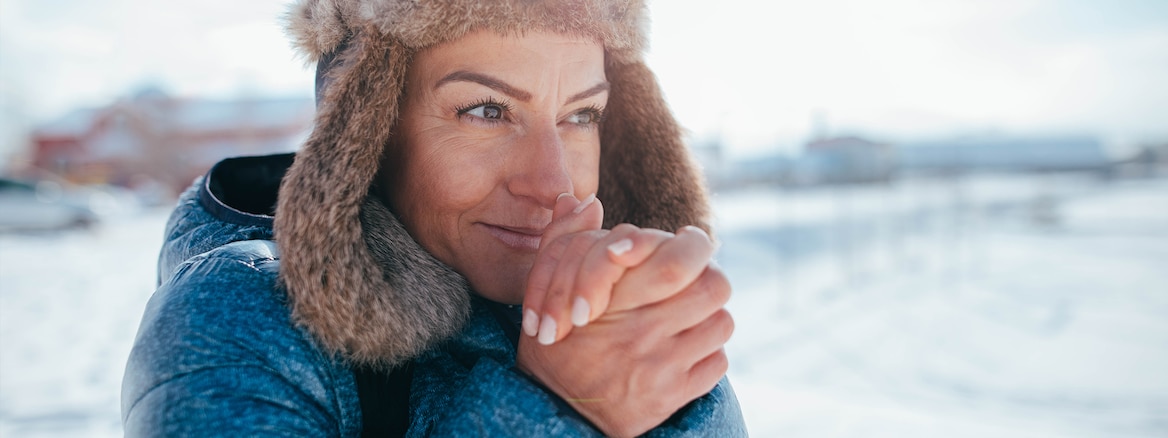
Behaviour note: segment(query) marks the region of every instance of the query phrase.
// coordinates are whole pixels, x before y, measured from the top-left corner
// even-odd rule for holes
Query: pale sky
[[[866,0],[764,1],[724,0],[713,2],[658,0],[650,3],[653,22],[649,60],[679,121],[697,137],[720,136],[735,155],[795,149],[809,136],[816,116],[835,134],[863,134],[887,142],[991,131],[1011,133],[1088,133],[1116,142],[1168,141],[1168,36],[1168,0]],[[74,107],[103,105],[146,84],[155,84],[175,95],[225,97],[242,94],[311,96],[312,72],[294,55],[276,19],[284,10],[285,0],[206,0],[201,2],[25,0],[0,0],[0,136],[2,153],[24,127],[64,114]]]

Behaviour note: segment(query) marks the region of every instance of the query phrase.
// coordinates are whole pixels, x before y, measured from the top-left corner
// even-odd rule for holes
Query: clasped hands
[[[638,436],[663,422],[681,407],[710,391],[727,371],[728,363],[723,348],[733,330],[733,321],[724,307],[732,292],[725,275],[710,261],[716,246],[703,230],[688,225],[675,233],[623,224],[608,230],[601,229],[604,208],[594,196],[582,201],[566,194],[557,198],[552,220],[541,241],[539,253],[530,272],[524,300],[523,333],[518,347],[517,366],[558,394],[605,433],[614,436]]]

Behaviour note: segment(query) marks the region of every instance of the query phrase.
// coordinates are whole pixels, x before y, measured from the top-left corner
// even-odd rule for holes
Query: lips
[[[510,248],[521,251],[528,251],[533,252],[537,251],[542,237],[543,229],[516,227],[480,223],[488,233]]]

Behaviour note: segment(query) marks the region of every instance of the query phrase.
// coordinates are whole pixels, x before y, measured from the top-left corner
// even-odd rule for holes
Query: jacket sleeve
[[[505,366],[489,358],[480,358],[459,384],[444,389],[450,393],[437,395],[427,390],[415,391],[411,404],[417,404],[409,436],[572,436],[581,437],[602,436],[599,432],[563,401],[514,368]],[[695,437],[729,437],[746,436],[746,431],[737,400],[725,377],[711,392],[695,400],[680,410],[671,419],[646,434],[652,437],[690,436]],[[427,384],[450,379],[437,376],[431,378],[415,376],[415,383]],[[452,372],[431,364],[421,368],[428,372]]]
[[[227,246],[195,257],[181,265],[172,279],[160,286],[147,305],[123,378],[122,413],[126,436],[357,436],[360,432],[360,416],[352,374],[320,354],[306,335],[293,325],[281,291],[275,287],[278,264],[264,246]]]

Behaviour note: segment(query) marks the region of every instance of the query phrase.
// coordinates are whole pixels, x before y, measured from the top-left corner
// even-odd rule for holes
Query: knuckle
[[[642,358],[653,357],[656,349],[662,336],[663,329],[661,324],[655,324],[647,320],[639,320],[632,325],[631,338],[626,341],[628,350],[635,355]]]
[[[572,235],[563,235],[552,240],[544,250],[540,251],[539,256],[554,263],[558,262],[562,258],[565,251],[572,240]]]
[[[567,252],[576,257],[582,257],[589,251],[594,244],[605,236],[607,232],[603,230],[593,230],[574,234],[568,248]]]
[[[674,258],[668,260],[662,261],[656,269],[655,273],[658,281],[663,284],[676,285],[682,282],[686,276],[686,268],[680,260]]]
[[[694,300],[703,306],[716,307],[722,307],[729,301],[730,295],[730,288],[724,277],[721,273],[708,269],[699,276],[699,277],[690,287],[691,293],[694,297]]]
[[[721,309],[713,315],[716,319],[716,330],[718,330],[719,338],[722,343],[724,343],[730,339],[735,329],[735,323],[730,313],[726,309]]]
[[[729,363],[728,358],[723,349],[719,351],[715,353],[711,359],[712,363],[711,368],[715,371],[711,387],[716,384],[729,369]]]
[[[631,339],[624,342],[623,350],[627,352],[631,357],[638,358],[643,358],[649,355],[651,351],[651,344],[641,339]]]
[[[690,241],[692,244],[705,251],[713,252],[714,244],[709,235],[703,229],[692,226],[686,226],[678,230],[678,236],[683,237]]]
[[[558,284],[553,284],[549,290],[545,297],[543,306],[546,311],[554,311],[558,312],[561,308],[565,307],[569,296],[571,288],[570,285]]]
[[[561,297],[565,294],[558,292],[561,289],[553,289],[548,292],[542,304],[542,313],[546,314],[553,313],[558,313],[560,308],[565,307],[565,300]]]
[[[578,252],[581,247],[586,246],[589,241],[589,236],[585,233],[575,233],[568,237],[569,241],[566,245],[568,252],[574,254]]]
[[[724,305],[729,302],[731,295],[731,286],[726,276],[719,270],[715,268],[709,268],[703,275],[705,281],[710,291],[711,299],[720,306]]]
[[[668,397],[651,397],[645,400],[646,405],[645,408],[653,416],[661,416],[670,411],[671,402],[669,403],[670,399],[674,398],[672,395]],[[660,389],[667,390],[671,386],[667,386]]]

